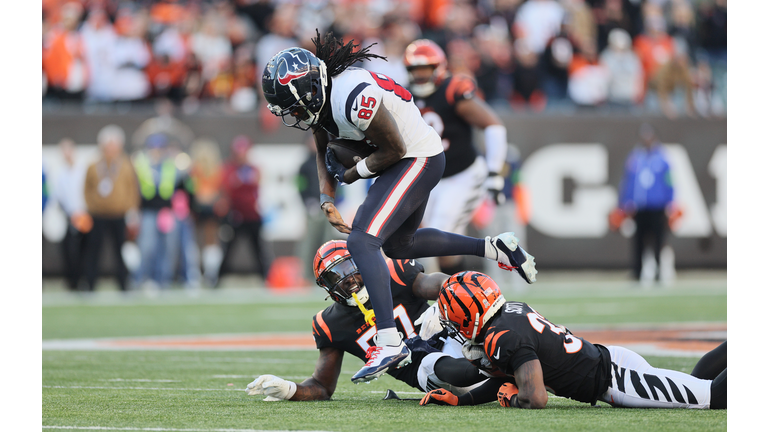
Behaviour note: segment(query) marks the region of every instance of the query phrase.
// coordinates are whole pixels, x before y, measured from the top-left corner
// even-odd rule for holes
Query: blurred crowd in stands
[[[388,57],[389,62],[377,61],[361,65],[388,75],[404,85],[409,80],[401,58],[407,44],[418,38],[430,38],[446,50],[451,71],[474,75],[484,98],[498,110],[541,112],[618,111],[676,116],[726,116],[727,0],[282,0],[43,0],[43,99],[49,106],[72,100],[94,105],[168,98],[190,115],[206,105],[234,113],[256,112],[264,130],[275,129],[277,120],[260,104],[260,78],[265,62],[281,49],[299,45],[312,50],[311,38],[328,30],[364,45],[377,43],[373,51]]]

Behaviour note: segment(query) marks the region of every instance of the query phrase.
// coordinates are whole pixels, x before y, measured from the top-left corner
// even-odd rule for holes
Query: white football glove
[[[501,205],[506,201],[506,197],[503,192],[505,182],[503,177],[497,173],[491,172],[485,182],[485,186],[496,205]]]
[[[247,385],[246,391],[248,395],[266,395],[267,397],[264,401],[285,400],[289,399],[295,394],[297,387],[295,383],[290,381],[285,380],[276,376],[267,374],[259,376],[257,379]]]
[[[487,358],[484,349],[484,345],[480,344],[481,345],[473,344],[466,340],[462,346],[462,353],[466,359],[472,362],[483,358]]]
[[[434,304],[424,311],[421,315],[413,324],[417,325],[421,324],[421,328],[418,335],[424,340],[427,340],[444,329],[439,320],[440,316],[437,301]]]

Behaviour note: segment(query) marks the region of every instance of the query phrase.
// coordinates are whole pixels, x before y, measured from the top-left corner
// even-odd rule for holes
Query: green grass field
[[[164,431],[253,431],[257,430],[396,431],[424,430],[437,431],[533,430],[537,431],[618,430],[706,431],[726,429],[727,411],[613,409],[603,403],[600,408],[552,396],[545,411],[504,410],[496,402],[474,407],[419,406],[415,401],[382,400],[386,389],[393,389],[403,398],[420,398],[422,393],[387,376],[370,384],[353,385],[349,378],[363,364],[354,357],[346,356],[338,387],[331,402],[263,402],[260,397],[247,396],[243,389],[255,377],[266,372],[299,382],[311,375],[318,354],[313,350],[264,351],[250,350],[228,351],[117,351],[43,350],[42,429]],[[176,335],[247,334],[263,332],[310,332],[310,317],[328,304],[319,289],[273,296],[261,289],[231,289],[189,297],[179,290],[152,299],[109,292],[84,297],[58,292],[43,292],[43,340]],[[725,275],[714,277],[683,279],[670,288],[638,288],[620,280],[596,282],[581,277],[541,283],[522,292],[503,287],[506,298],[526,301],[555,323],[567,325],[578,335],[578,329],[641,327],[727,322]],[[698,359],[694,357],[647,357],[651,365],[689,372]]]

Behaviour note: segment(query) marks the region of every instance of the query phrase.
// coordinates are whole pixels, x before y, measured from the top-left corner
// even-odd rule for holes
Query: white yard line
[[[101,379],[98,381],[117,382],[161,382],[165,383],[172,382],[181,382],[177,380],[163,379],[129,379],[119,378],[115,378],[113,379]]]
[[[145,387],[117,387],[95,386],[48,386],[44,385],[43,388],[60,389],[90,389],[113,390],[145,390],[168,391],[240,391],[244,391],[244,389],[231,388],[227,389],[216,389],[194,388],[167,388]]]
[[[289,432],[285,430],[269,430],[247,429],[225,429],[221,428],[211,429],[190,429],[186,428],[182,429],[176,428],[148,427],[120,427],[98,426],[73,426],[51,425],[43,425],[42,429],[86,430],[98,430],[121,431],[147,431],[170,432]],[[293,431],[296,432],[324,432],[322,431]]]

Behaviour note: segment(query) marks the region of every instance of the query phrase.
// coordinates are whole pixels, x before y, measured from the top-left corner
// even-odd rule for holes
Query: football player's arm
[[[414,296],[428,300],[437,300],[439,292],[443,284],[450,276],[444,273],[438,272],[429,274],[419,273],[414,280],[412,287],[412,289]]]
[[[513,378],[510,377],[506,378],[488,378],[485,382],[466,393],[458,397],[458,405],[462,406],[467,405],[478,405],[498,400],[497,399],[497,392],[502,385],[508,382],[514,382]]]
[[[515,383],[519,391],[517,395],[517,404],[512,406],[530,409],[542,409],[546,407],[548,397],[545,385],[543,379],[543,373],[539,359],[534,359],[524,363],[517,368],[514,373]]]
[[[497,125],[503,127],[503,124],[498,116],[488,104],[478,97],[473,97],[461,100],[456,103],[455,110],[459,117],[460,117],[472,126],[477,128],[484,129],[490,126]]]
[[[334,204],[337,183],[327,170],[325,160],[326,151],[329,140],[328,133],[320,127],[313,131],[314,138],[317,151],[316,155],[316,159],[321,199],[321,208],[330,224],[340,232],[347,234],[351,233],[351,228],[343,219]]]
[[[498,393],[502,385],[508,382],[512,382],[518,391],[508,402],[510,407],[530,409],[542,409],[546,407],[548,396],[543,380],[543,374],[539,359],[534,359],[524,363],[515,370],[514,377],[502,378],[491,378],[481,385],[458,397],[458,405],[475,405],[490,402],[499,398]]]
[[[380,173],[387,168],[400,160],[406,153],[406,146],[393,117],[387,108],[382,104],[375,113],[368,127],[364,132],[365,136],[379,149],[365,159],[365,164],[369,172],[376,174]],[[348,184],[362,178],[356,166],[347,170],[344,175],[344,182]]]
[[[336,387],[342,364],[344,352],[340,349],[329,347],[320,349],[320,356],[316,365],[316,368],[311,378],[309,378],[297,385],[297,390],[290,400],[295,401],[326,400],[330,399],[334,392]]]
[[[507,154],[507,132],[505,127],[498,116],[487,103],[478,97],[473,96],[456,102],[455,112],[470,125],[484,130],[485,157],[489,172],[489,176],[486,186],[497,204],[503,203],[504,199],[502,192],[504,185],[504,179],[500,174],[503,170]]]

